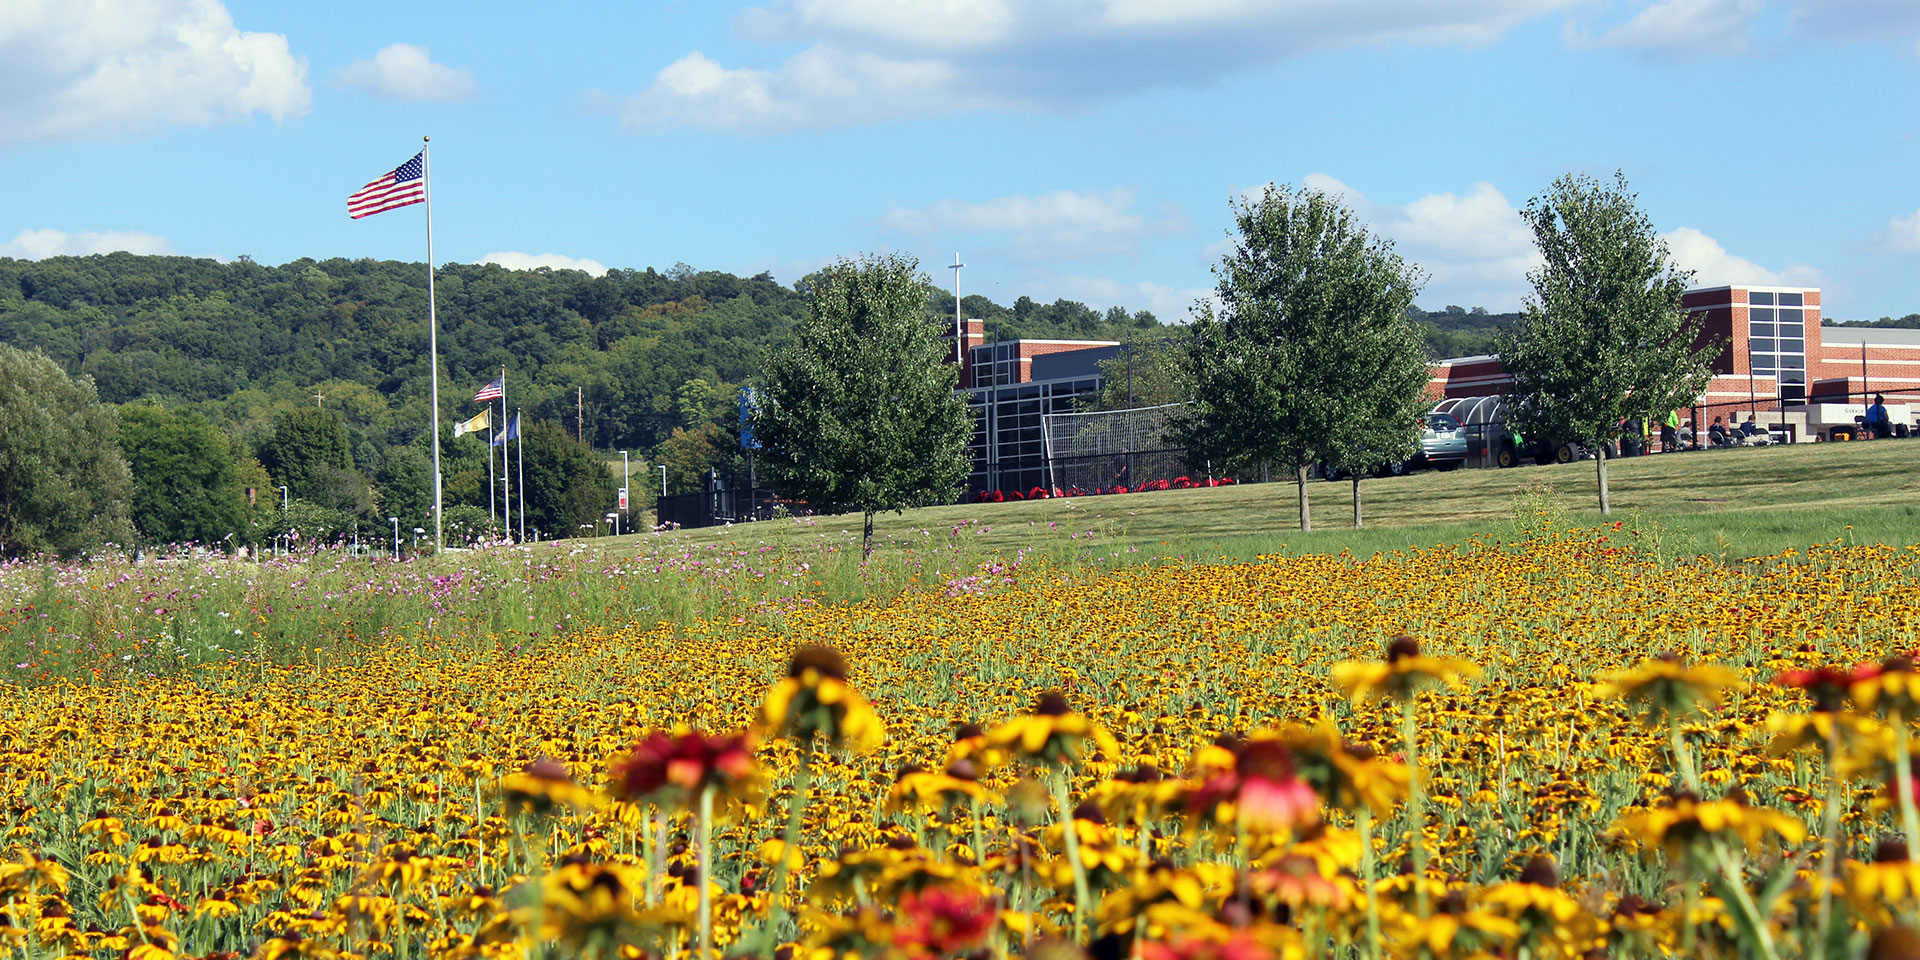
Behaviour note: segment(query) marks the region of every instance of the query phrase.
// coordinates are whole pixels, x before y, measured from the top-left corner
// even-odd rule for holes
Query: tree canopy
[[[1384,240],[1372,236],[1337,198],[1317,189],[1269,185],[1259,196],[1233,202],[1237,230],[1233,248],[1216,267],[1216,299],[1199,305],[1181,360],[1181,373],[1193,400],[1180,412],[1177,429],[1192,453],[1247,470],[1268,464],[1292,471],[1297,481],[1301,528],[1312,529],[1305,486],[1312,463],[1333,460],[1360,462],[1371,444],[1382,456],[1413,428],[1405,416],[1425,386],[1425,368],[1405,315],[1421,281]],[[1416,363],[1422,373],[1415,388],[1404,375]]]
[[[0,344],[0,557],[9,558],[44,553],[67,557],[98,549],[108,542],[130,543],[134,537],[128,507],[133,491],[128,464],[122,453],[115,409],[100,402],[90,378],[70,376],[45,354]]]
[[[1669,412],[1696,400],[1710,379],[1709,359],[1718,349],[1700,336],[1701,322],[1684,311],[1681,299],[1693,276],[1677,267],[1649,217],[1640,210],[1623,174],[1617,173],[1610,184],[1586,175],[1564,175],[1531,201],[1524,213],[1544,262],[1529,274],[1535,293],[1527,300],[1525,320],[1497,342],[1502,365],[1513,379],[1511,417],[1523,432],[1582,443],[1595,451],[1600,511],[1611,512],[1606,470],[1608,445],[1620,438],[1624,419],[1663,422]]]
[[[958,369],[948,361],[942,326],[930,321],[925,312],[927,282],[911,257],[894,255],[838,262],[807,278],[808,314],[791,344],[768,357],[761,379],[760,408],[753,426],[775,488],[817,507],[854,508],[865,515],[863,548],[871,552],[874,513],[941,502],[954,497],[969,467],[964,448],[972,425],[964,399],[956,390]]]

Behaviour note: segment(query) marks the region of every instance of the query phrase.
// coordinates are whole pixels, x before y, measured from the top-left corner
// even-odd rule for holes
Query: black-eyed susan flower
[[[1646,661],[1631,669],[1616,673],[1595,692],[1597,697],[1623,699],[1638,705],[1652,720],[1677,719],[1694,716],[1705,708],[1719,704],[1727,692],[1745,685],[1738,675],[1724,667],[1708,664],[1686,666],[1677,656],[1669,654]]]
[[[1480,673],[1479,666],[1464,660],[1423,656],[1416,638],[1400,634],[1387,643],[1383,661],[1346,661],[1333,665],[1330,677],[1333,685],[1355,703],[1381,697],[1405,702],[1421,689],[1432,686],[1455,686]]]
[[[987,732],[986,745],[1036,763],[1049,766],[1079,762],[1099,751],[1118,753],[1118,746],[1104,728],[1073,710],[1065,696],[1057,692],[1049,692],[1042,695],[1028,715],[1017,717]]]
[[[847,683],[847,665],[843,657],[831,647],[809,646],[798,649],[789,662],[788,675],[769,690],[761,710],[761,721],[770,736],[792,736],[804,745],[818,736],[834,747],[846,747],[861,754],[873,752],[885,739],[885,726],[863,696]]]

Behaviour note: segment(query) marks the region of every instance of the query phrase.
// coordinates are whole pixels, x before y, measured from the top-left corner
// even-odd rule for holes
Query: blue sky
[[[1526,293],[1532,245],[1515,211],[1562,173],[1624,171],[1679,261],[1704,283],[1810,283],[1826,288],[1829,317],[1860,318],[1920,312],[1920,2],[1909,0],[775,0],[758,4],[293,4],[248,0],[11,0],[0,9],[0,257],[127,250],[282,262],[301,257],[425,258],[419,206],[350,222],[344,197],[432,140],[436,259],[592,269],[691,266],[793,279],[838,256],[903,249],[945,286],[955,251],[966,261],[962,292],[1149,308],[1173,320],[1210,287],[1235,196],[1272,180],[1335,190],[1432,277],[1419,303],[1515,309]]]

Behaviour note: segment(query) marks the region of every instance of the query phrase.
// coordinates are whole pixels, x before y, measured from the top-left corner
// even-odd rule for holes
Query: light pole
[[[612,524],[613,534],[616,537],[620,535],[619,517],[621,517],[617,511],[606,514],[606,518]]]
[[[394,547],[394,557],[396,560],[400,559],[400,538],[399,521],[397,517],[389,517],[393,527]]]
[[[285,529],[289,507],[288,486],[282,485],[278,487],[282,491],[283,501],[282,510],[283,530],[280,536],[281,543],[284,545],[288,531]],[[280,552],[284,555],[285,551],[284,549]]]
[[[964,348],[964,336],[959,282],[961,269],[966,265],[960,261],[960,255],[956,252],[954,262],[948,269],[953,270],[955,307],[956,365],[964,375],[965,371]]]
[[[661,496],[664,497],[667,495],[667,465],[660,465],[661,477]]]
[[[630,477],[629,470],[628,451],[623,449],[622,454],[623,466],[623,477],[620,492],[620,501],[619,508],[623,511],[630,511],[629,502],[629,485]]]
[[[417,554],[419,537],[425,533],[424,528],[420,527],[413,527],[413,546]]]

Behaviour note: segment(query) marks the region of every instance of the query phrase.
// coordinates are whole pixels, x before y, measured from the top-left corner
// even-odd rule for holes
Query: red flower
[[[725,789],[749,781],[754,776],[753,744],[749,732],[711,736],[695,732],[674,735],[663,732],[655,732],[636,744],[630,752],[612,764],[612,791],[616,796],[629,801],[658,800],[670,796],[681,799],[709,786]]]
[[[1206,779],[1191,796],[1189,803],[1194,812],[1208,816],[1220,804],[1230,801],[1236,805],[1238,823],[1250,829],[1269,830],[1310,825],[1318,820],[1319,799],[1309,785],[1297,775],[1293,755],[1285,744],[1273,739],[1261,738],[1244,742],[1234,749],[1234,770],[1220,772]]]
[[[1858,672],[1831,667],[1820,667],[1812,669],[1801,669],[1782,672],[1774,680],[1774,684],[1804,689],[1814,701],[1814,710],[1822,712],[1835,712],[1844,708],[1846,695],[1851,684],[1861,677]]]
[[[964,955],[984,945],[992,931],[997,917],[997,909],[994,901],[971,889],[957,889],[938,885],[906,893],[901,899],[896,913],[895,942],[915,956],[946,957]]]

